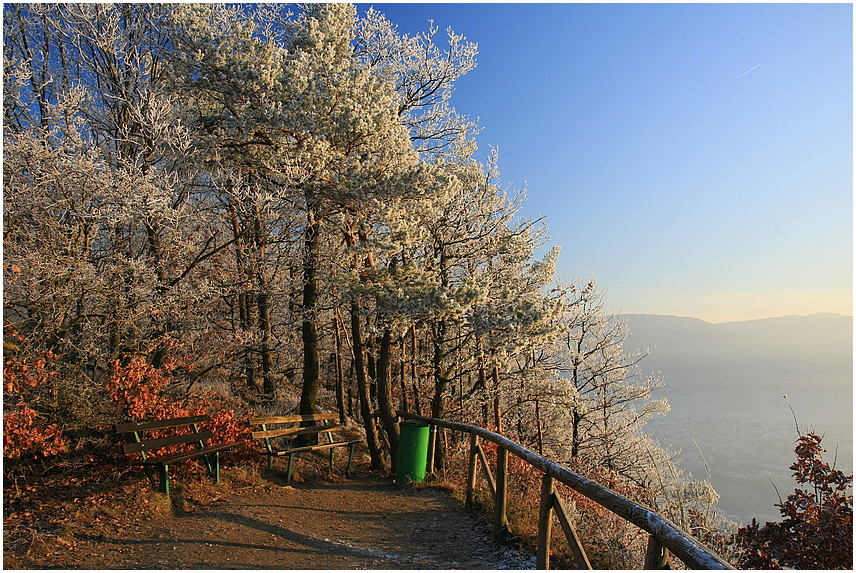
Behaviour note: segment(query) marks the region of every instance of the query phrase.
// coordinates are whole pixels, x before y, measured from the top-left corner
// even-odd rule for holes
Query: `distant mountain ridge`
[[[773,377],[780,383],[799,382],[798,376],[837,374],[823,384],[841,382],[841,375],[852,372],[853,336],[853,316],[826,313],[803,316],[788,316],[736,322],[711,323],[696,318],[658,315],[630,314],[622,315],[630,330],[627,347],[653,350],[642,363],[643,370],[668,373],[666,384],[674,389],[692,387],[706,380],[711,369],[727,375],[726,379],[739,383],[747,381],[745,376],[754,376],[759,383],[761,379]]]

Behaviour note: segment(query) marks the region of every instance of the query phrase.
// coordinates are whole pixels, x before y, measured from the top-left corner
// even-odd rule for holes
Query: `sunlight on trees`
[[[449,29],[443,42],[435,26],[416,36],[403,35],[374,8],[361,17],[352,4],[312,4],[299,7],[175,4],[8,4],[4,6],[4,382],[5,458],[60,454],[73,439],[126,418],[217,410],[216,420],[233,439],[242,433],[237,420],[249,414],[338,410],[342,419],[362,426],[374,468],[395,466],[398,440],[396,409],[485,425],[562,463],[603,473],[695,532],[712,531],[716,496],[709,483],[683,475],[668,452],[642,432],[646,419],[669,411],[666,399],[652,397],[665,383],[640,369],[645,352],[626,347],[628,327],[603,311],[605,294],[592,279],[564,283],[555,276],[558,247],[539,255],[548,235],[543,221],[520,216],[526,190],[502,187],[496,150],[482,164],[473,157],[479,126],[452,107],[455,82],[476,67],[477,46]],[[443,469],[449,443],[436,441],[435,464]]]

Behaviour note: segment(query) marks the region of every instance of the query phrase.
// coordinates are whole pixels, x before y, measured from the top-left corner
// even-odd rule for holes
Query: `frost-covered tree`
[[[436,197],[442,196],[443,179],[436,166],[441,157],[468,155],[474,148],[475,124],[457,114],[448,102],[455,81],[475,67],[476,46],[448,29],[448,48],[442,49],[433,41],[437,31],[433,26],[426,32],[413,37],[398,34],[393,25],[376,10],[371,9],[358,20],[356,28],[355,57],[376,75],[394,86],[397,118],[406,128],[413,145],[425,161],[431,160],[410,183],[411,189],[395,198],[378,193],[373,200],[353,204],[341,225],[349,251],[355,252],[351,270],[366,269],[351,278],[362,294],[350,297],[351,330],[354,347],[355,369],[361,396],[376,395],[385,438],[394,461],[397,448],[397,422],[392,410],[391,377],[391,350],[395,333],[408,327],[415,338],[412,322],[436,312],[432,304],[422,305],[436,289],[429,278],[420,274],[419,266],[409,254],[412,249],[420,249],[428,238],[422,225],[423,213],[437,205]],[[369,332],[364,345],[362,317],[367,314],[367,296],[376,309],[376,332]],[[374,370],[374,393],[367,392],[366,366]],[[363,351],[376,353],[376,360],[365,363]],[[371,349],[371,339],[376,340],[377,348]],[[412,297],[405,302],[403,292]],[[370,443],[372,429],[367,426]]]
[[[559,407],[557,414],[566,424],[550,424],[554,428],[564,429],[552,437],[563,456],[592,458],[610,470],[622,473],[639,466],[646,453],[637,446],[635,436],[645,421],[653,415],[667,412],[669,408],[666,399],[652,399],[652,393],[664,385],[657,375],[641,375],[638,365],[646,354],[624,347],[629,331],[619,317],[605,313],[603,309],[605,292],[599,289],[594,279],[571,285],[568,291],[565,314],[556,346],[560,376],[555,381],[554,404]]]
[[[432,417],[443,417],[448,414],[453,393],[457,396],[452,410],[457,417],[466,417],[462,404],[485,400],[485,387],[474,380],[475,373],[486,370],[484,349],[479,347],[480,342],[490,344],[491,367],[502,361],[503,377],[509,373],[504,366],[525,348],[542,342],[546,323],[557,308],[546,300],[543,288],[551,279],[557,252],[551,252],[541,261],[532,261],[534,251],[540,244],[541,230],[535,221],[516,219],[522,198],[521,194],[509,195],[498,187],[495,159],[486,167],[467,158],[434,164],[437,191],[410,205],[401,217],[388,217],[390,237],[408,237],[397,248],[387,249],[377,277],[376,304],[383,323],[392,325],[399,339],[407,332],[423,341],[421,354],[417,359],[423,371],[430,374],[430,387],[415,389],[410,397],[418,411],[421,407],[419,393],[425,391]],[[437,462],[442,461],[442,447],[438,443]],[[386,332],[380,341],[389,340]]]
[[[70,398],[86,400],[111,361],[129,353],[148,353],[153,365],[163,360],[164,347],[157,343],[163,336],[184,337],[188,344],[197,344],[202,333],[196,314],[213,295],[204,270],[223,246],[214,222],[204,216],[203,199],[193,194],[187,183],[194,175],[194,166],[187,160],[189,139],[177,110],[178,104],[166,88],[165,42],[159,25],[167,10],[161,6],[73,5],[5,5],[4,82],[9,91],[3,102],[7,123],[4,130],[4,318],[33,343],[61,355],[61,365],[71,373],[64,380],[83,385],[68,392]],[[200,362],[212,357],[207,347],[199,347]]]
[[[434,41],[439,29],[430,22],[428,30],[414,36],[398,33],[394,25],[379,11],[371,7],[357,23],[356,57],[394,83],[396,88],[398,112],[402,122],[408,129],[415,146],[423,155],[435,157],[448,155],[467,156],[476,148],[470,137],[478,131],[476,123],[458,113],[450,104],[455,82],[476,67],[477,45],[447,28],[447,44],[444,50]]]
[[[115,361],[142,355],[157,369],[177,339],[192,359],[172,374],[175,392],[184,392],[203,378],[236,386],[242,398],[273,400],[272,408],[314,412],[323,398],[325,357],[333,355],[343,420],[345,389],[355,389],[373,465],[379,467],[397,451],[396,403],[436,416],[494,425],[527,442],[537,439],[560,456],[588,459],[629,475],[644,451],[636,429],[666,404],[649,399],[659,380],[637,376],[638,354],[625,351],[623,326],[602,312],[602,296],[594,284],[574,286],[566,298],[553,284],[558,248],[539,255],[547,235],[542,221],[520,217],[525,192],[502,187],[495,152],[484,165],[474,160],[476,125],[449,105],[456,81],[475,67],[476,46],[449,29],[444,43],[432,22],[425,33],[407,36],[373,8],[360,17],[351,4],[261,5],[11,4],[4,6],[4,320],[28,341],[15,352],[55,356],[74,386],[65,396],[86,402]],[[541,434],[541,418],[555,420],[546,436]],[[64,400],[45,391],[45,403]],[[410,388],[405,387],[405,365],[410,367]]]
[[[251,19],[238,8],[188,6],[183,12],[181,25],[187,93],[199,93],[200,129],[209,135],[210,161],[226,163],[295,212],[301,218],[303,379],[300,412],[315,411],[320,379],[318,344],[319,281],[323,272],[319,259],[322,236],[330,216],[339,211],[362,213],[361,205],[373,197],[407,192],[418,158],[398,117],[394,87],[353,56],[355,9],[350,4],[309,5],[295,17],[267,8],[257,10]]]
[[[481,292],[468,317],[469,326],[474,336],[474,355],[477,360],[477,383],[469,389],[469,395],[480,402],[485,422],[489,419],[485,412],[492,409],[492,421],[498,429],[503,428],[503,417],[513,411],[518,422],[529,414],[519,407],[527,400],[533,386],[544,376],[539,367],[539,356],[556,335],[556,326],[562,310],[562,302],[552,286],[560,247],[554,247],[545,253],[540,260],[535,258],[536,250],[544,246],[546,229],[538,220],[517,217],[525,197],[522,191],[509,195],[505,192],[499,192],[497,158],[495,152],[490,158],[487,168],[487,177],[479,203],[492,206],[485,211],[494,214],[487,227],[497,225],[497,231],[484,232],[484,244],[481,258],[464,255],[459,258],[472,276],[470,280]]]

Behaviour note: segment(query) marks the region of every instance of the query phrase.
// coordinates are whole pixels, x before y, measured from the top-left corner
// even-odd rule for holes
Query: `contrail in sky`
[[[761,66],[761,64],[759,64],[743,73],[732,80],[733,81],[734,81],[746,75]]]

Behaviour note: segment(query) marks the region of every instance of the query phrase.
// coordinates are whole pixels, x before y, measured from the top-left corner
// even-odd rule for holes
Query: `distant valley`
[[[664,445],[681,451],[681,465],[699,479],[706,475],[705,460],[710,469],[712,483],[721,496],[720,509],[736,522],[780,520],[774,484],[784,499],[796,487],[787,468],[794,461],[793,444],[797,436],[793,416],[783,395],[787,395],[802,432],[812,426],[818,434],[824,434],[825,459],[831,463],[838,453],[836,467],[852,474],[853,460],[853,340],[852,317],[832,314],[817,314],[715,324],[692,318],[650,315],[623,315],[631,332],[626,347],[653,350],[641,363],[643,373],[660,372],[666,385],[656,397],[667,396],[673,411],[650,421],[646,429]]]

